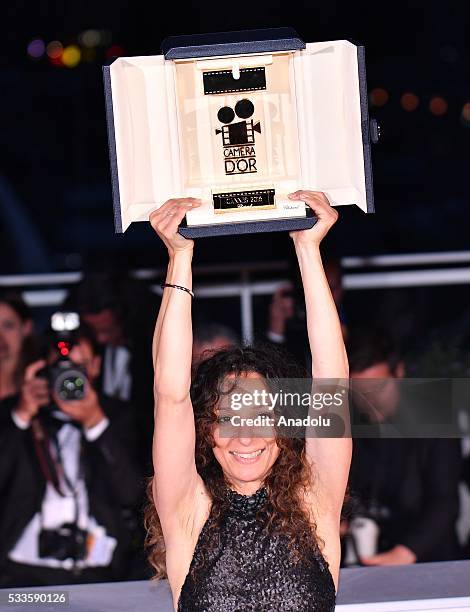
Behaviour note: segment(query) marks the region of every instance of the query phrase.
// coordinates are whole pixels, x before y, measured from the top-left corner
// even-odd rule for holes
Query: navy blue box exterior
[[[262,53],[280,51],[297,50],[305,48],[305,43],[294,29],[289,27],[239,31],[167,37],[162,43],[162,51],[166,60],[220,56],[243,54]]]
[[[365,183],[366,191],[367,213],[375,213],[373,185],[373,175],[371,155],[370,121],[368,107],[368,96],[366,76],[365,51],[364,46],[358,44],[357,49],[358,71],[360,95],[361,121],[363,148]]]
[[[202,237],[283,231],[289,231],[312,228],[316,221],[316,217],[312,216],[300,219],[284,219],[250,222],[226,223],[215,225],[211,225],[188,227],[185,222],[180,226],[179,233],[187,238],[197,238]],[[373,178],[371,156],[370,123],[368,107],[368,96],[366,79],[365,56],[365,50],[363,46],[357,45],[358,74],[359,78],[362,134],[367,207],[367,213],[375,213],[373,187]],[[103,66],[103,74],[109,151],[114,215],[115,233],[123,233],[115,136],[113,104],[110,70],[110,65]],[[172,37],[168,40],[168,52],[177,52],[172,58],[195,57],[202,56],[207,52],[207,47],[199,47],[205,52],[198,55],[195,51],[196,47],[174,47],[174,41],[192,40],[194,45],[194,37]],[[269,38],[268,32],[272,34],[273,30],[260,30],[252,32],[266,32],[266,40],[246,42],[242,43],[252,45],[248,52],[260,52],[261,48],[256,45],[272,44],[274,39]],[[214,55],[235,54],[234,47],[225,46],[223,54],[219,44],[213,45]],[[286,46],[285,49],[304,48],[305,44],[300,38],[294,39],[281,38],[276,40],[285,43],[288,39],[291,46],[296,39],[298,47]],[[279,31],[286,31],[297,33],[289,28],[278,28]],[[228,34],[245,34],[243,31],[238,33],[221,33],[221,35]],[[191,55],[178,54],[191,50]],[[233,45],[242,44],[232,41]],[[315,186],[304,186],[310,189]],[[224,46],[230,44],[221,42]]]
[[[185,220],[180,226],[178,232],[186,238],[192,239],[206,237],[217,236],[240,235],[254,233],[261,233],[287,231],[309,229],[314,226],[317,221],[310,208],[306,218],[299,218],[281,219],[261,221],[230,223],[218,224],[220,225],[187,226]]]
[[[112,92],[110,69],[110,64],[102,67],[103,75],[106,115],[110,166],[114,215],[115,233],[123,233],[120,197],[117,159],[115,135],[114,118]]]

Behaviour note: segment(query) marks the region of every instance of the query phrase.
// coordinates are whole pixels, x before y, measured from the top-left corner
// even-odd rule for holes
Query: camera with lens
[[[62,561],[66,559],[81,560],[86,558],[87,554],[87,532],[79,528],[76,524],[70,523],[66,523],[54,530],[42,529],[39,535],[39,558],[54,558]]]
[[[52,345],[54,353],[54,362],[42,371],[42,375],[48,378],[51,391],[56,393],[59,398],[64,401],[72,401],[82,399],[85,395],[88,382],[84,367],[74,363],[70,358],[70,353],[73,347],[75,340],[75,336],[80,326],[80,322],[79,315],[74,312],[55,312],[51,318],[51,326],[53,334],[53,340]]]

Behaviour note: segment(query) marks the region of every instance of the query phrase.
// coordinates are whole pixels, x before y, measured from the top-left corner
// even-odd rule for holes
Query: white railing
[[[427,269],[389,270],[375,271],[378,268],[413,266],[413,267],[470,263],[470,251],[346,257],[341,260],[344,271],[343,283],[346,290],[358,290],[470,284],[470,267],[443,267]],[[272,295],[280,285],[287,283],[288,264],[284,260],[275,262],[252,264],[231,264],[200,266],[194,266],[195,285],[194,289],[198,298],[205,299],[227,297],[237,297],[240,301],[242,336],[248,342],[253,339],[253,309],[252,300],[254,295]],[[61,306],[68,292],[66,286],[78,283],[82,278],[82,272],[68,272],[45,274],[0,276],[0,288],[16,288],[22,291],[23,298],[31,307],[52,306]],[[132,276],[138,279],[149,281],[151,289],[157,293],[162,293],[159,285],[152,284],[152,280],[163,276],[165,268],[159,269],[140,269],[132,271]],[[277,273],[276,280],[251,280],[251,274],[261,272]],[[234,279],[222,283],[216,282],[203,282],[203,278],[222,274]],[[354,271],[366,268],[374,271],[360,272]],[[45,288],[52,285],[62,288]]]

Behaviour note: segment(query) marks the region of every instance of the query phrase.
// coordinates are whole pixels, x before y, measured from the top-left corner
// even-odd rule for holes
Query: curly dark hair
[[[213,434],[217,419],[217,407],[223,391],[222,386],[228,376],[242,376],[247,373],[257,373],[266,379],[305,378],[307,374],[285,352],[270,345],[260,345],[252,347],[235,347],[217,351],[198,364],[190,391],[194,411],[196,435],[195,459],[198,472],[212,501],[211,512],[211,530],[217,530],[228,507],[226,491],[229,485],[222,469],[213,452],[215,444]],[[268,494],[266,530],[270,533],[278,533],[287,537],[294,560],[308,561],[312,552],[319,549],[323,544],[317,536],[315,523],[302,502],[312,483],[312,470],[305,452],[305,438],[283,438],[276,433],[276,440],[280,453],[264,481]],[[144,521],[147,532],[146,545],[149,551],[149,560],[156,572],[155,579],[166,577],[164,539],[152,496],[152,480],[150,477],[147,487],[148,502],[144,510]],[[201,551],[202,562],[209,551],[211,538],[206,549]]]

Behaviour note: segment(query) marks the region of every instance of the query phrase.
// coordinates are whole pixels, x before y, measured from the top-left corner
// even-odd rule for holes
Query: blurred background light
[[[410,112],[416,110],[419,105],[419,97],[415,94],[410,92],[406,92],[401,96],[400,101],[402,108],[406,111]]]
[[[47,54],[50,59],[54,60],[58,59],[62,56],[63,50],[63,46],[61,42],[56,40],[55,41],[51,41],[47,46]]]
[[[383,88],[375,88],[370,92],[369,97],[371,104],[377,107],[382,107],[388,102],[389,96],[388,91]]]
[[[79,41],[82,46],[90,49],[99,46],[101,42],[102,36],[100,31],[95,29],[88,29],[81,33],[78,38]]]
[[[119,57],[124,55],[124,49],[119,45],[113,45],[107,49],[106,52],[106,58],[110,59],[114,57]]]
[[[62,56],[62,60],[63,64],[69,68],[73,68],[79,64],[81,59],[81,53],[80,48],[76,45],[68,45],[64,50]]]
[[[45,42],[41,39],[35,39],[30,41],[27,47],[27,52],[30,57],[34,59],[40,59],[44,55],[45,51]]]
[[[468,127],[470,127],[470,102],[468,102],[464,104],[461,115],[461,120],[464,125]]]
[[[429,109],[431,113],[437,116],[442,116],[447,112],[448,106],[448,102],[443,98],[438,96],[434,96],[431,100],[429,104]]]

